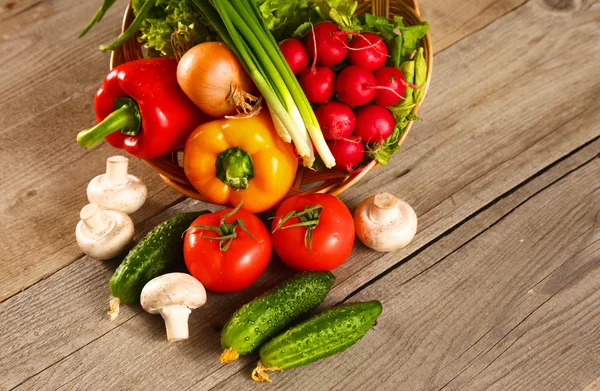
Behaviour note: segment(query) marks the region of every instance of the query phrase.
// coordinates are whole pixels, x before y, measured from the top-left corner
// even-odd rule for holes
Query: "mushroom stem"
[[[396,197],[389,193],[381,193],[374,196],[373,203],[369,209],[369,218],[376,223],[383,225],[388,225],[402,217],[400,209],[396,207],[398,201]]]
[[[110,320],[114,320],[118,317],[120,310],[120,299],[112,296],[109,302],[109,306],[110,310],[106,313],[110,316]]]
[[[80,213],[80,217],[87,229],[98,237],[100,237],[110,231],[114,227],[114,222],[109,215],[99,208],[97,204],[92,203],[87,205],[82,209]]]
[[[128,158],[121,156],[114,156],[107,159],[106,172],[106,182],[111,185],[115,186],[129,182],[128,173]]]
[[[172,342],[186,339],[189,337],[188,324],[188,318],[191,311],[186,305],[172,305],[161,308],[159,311],[165,322],[168,342]]]

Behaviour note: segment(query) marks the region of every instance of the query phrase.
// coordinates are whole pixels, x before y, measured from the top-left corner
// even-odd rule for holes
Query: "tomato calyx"
[[[219,245],[220,251],[227,251],[233,241],[237,236],[236,228],[239,226],[249,237],[258,242],[259,242],[248,230],[245,226],[243,219],[237,219],[231,223],[227,223],[226,219],[238,212],[242,205],[241,201],[236,207],[222,217],[219,223],[219,226],[197,225],[193,225],[188,228],[188,230],[195,228],[199,229],[210,230],[217,233],[219,236],[215,237],[198,234],[200,238],[211,240],[218,240],[220,241]]]
[[[321,212],[323,208],[321,204],[305,207],[302,212],[296,211],[291,211],[284,217],[281,220],[273,230],[272,233],[280,229],[285,229],[295,227],[307,227],[305,234],[304,241],[305,247],[310,250],[313,248],[313,231],[317,226],[319,222]],[[300,222],[283,227],[283,224],[293,217],[299,218]]]

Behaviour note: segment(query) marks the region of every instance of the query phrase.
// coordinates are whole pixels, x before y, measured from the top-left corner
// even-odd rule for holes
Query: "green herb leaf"
[[[292,35],[292,37],[297,38],[303,37],[305,35],[310,31],[312,26],[313,26],[313,23],[309,22],[305,22],[298,26]]]
[[[145,1],[154,1],[154,5],[149,12],[148,16],[139,27],[140,34],[139,41],[144,43],[145,47],[162,55],[173,57],[176,51],[180,52],[190,48],[201,42],[212,41],[216,40],[217,35],[201,13],[187,0],[132,0],[131,4],[135,15],[138,14]],[[173,44],[179,47],[173,49]]]
[[[391,157],[397,152],[399,148],[398,141],[399,141],[404,129],[397,123],[391,135],[384,141],[382,146],[378,143],[374,143],[368,147],[372,148],[372,152],[368,152],[369,156],[376,160],[376,161],[382,165],[386,165]]]
[[[401,64],[405,61],[410,59],[417,48],[418,40],[424,37],[429,29],[429,25],[427,22],[423,22],[415,26],[399,27],[400,32],[403,38],[402,47],[400,53],[400,62]]]
[[[415,61],[415,80],[414,84],[422,88],[414,91],[414,99],[415,103],[419,103],[423,97],[425,93],[425,87],[427,72],[427,67],[424,56],[424,50],[421,46],[418,50]]]
[[[362,28],[358,17],[354,15],[358,5],[358,1],[340,0],[314,0],[314,5],[315,9],[320,16],[322,20],[330,20],[334,22],[344,31],[360,32]]]
[[[316,23],[321,20],[318,14],[314,8],[312,0],[253,0],[258,7],[267,27],[272,33],[278,42],[294,35],[300,27],[306,24],[310,27],[309,21]]]

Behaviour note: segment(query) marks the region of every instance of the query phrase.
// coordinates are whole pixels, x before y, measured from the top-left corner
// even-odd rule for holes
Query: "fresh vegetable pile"
[[[168,342],[181,341],[189,338],[188,320],[192,310],[204,306],[208,298],[206,290],[218,293],[230,293],[245,289],[261,276],[269,264],[273,249],[288,267],[302,272],[239,308],[224,326],[221,335],[222,352],[218,361],[227,364],[242,356],[258,351],[261,360],[251,375],[255,381],[271,381],[267,372],[287,370],[305,365],[344,351],[362,338],[373,325],[383,310],[379,301],[339,305],[299,323],[295,322],[322,304],[336,279],[330,271],[344,263],[352,251],[355,234],[368,246],[379,251],[390,251],[406,246],[412,239],[416,230],[416,215],[408,205],[385,192],[367,199],[357,209],[354,218],[342,201],[329,194],[300,195],[286,200],[275,212],[270,232],[258,216],[240,208],[243,204],[216,212],[190,212],[176,215],[158,225],[132,248],[115,271],[108,284],[111,295],[108,314],[112,320],[118,317],[121,305],[139,302],[145,311],[163,316]],[[146,188],[141,180],[127,173],[127,159],[116,156],[107,160],[107,173],[94,178],[88,187],[88,198],[103,201],[100,205],[92,202],[82,209],[81,218],[76,230],[77,241],[85,254],[100,259],[113,258],[126,251],[133,236],[133,223],[124,211],[131,213],[141,207],[146,195]],[[103,198],[98,198],[98,184],[102,184]]]
[[[112,145],[142,159],[154,159],[185,146],[184,157],[185,176],[199,193],[213,203],[238,205],[245,198],[244,209],[259,212],[272,208],[283,199],[292,185],[296,169],[287,167],[299,158],[303,166],[322,171],[333,167],[353,173],[359,172],[373,160],[385,165],[399,147],[399,141],[409,122],[415,119],[414,110],[424,95],[427,69],[421,40],[429,30],[427,22],[407,27],[400,16],[391,20],[368,14],[356,16],[357,2],[344,0],[131,0],[134,19],[126,30],[113,43],[101,46],[102,50],[115,49],[136,35],[147,48],[150,58],[122,64],[110,72],[96,94],[95,107],[98,125],[79,133],[76,140],[87,149],[105,138]],[[98,22],[115,0],[104,0],[104,4],[81,35]],[[267,133],[268,143],[261,146],[248,140]],[[235,135],[242,128],[250,128],[245,141]],[[258,151],[277,156],[269,165]],[[277,189],[264,185],[274,179],[281,184]],[[259,201],[261,193],[268,194],[265,202]],[[229,142],[220,142],[222,136]]]
[[[410,205],[385,192],[365,199],[353,214],[341,200],[329,194],[288,195],[300,165],[316,170],[339,169],[355,174],[373,160],[385,165],[398,149],[398,143],[425,91],[427,68],[420,40],[427,33],[428,25],[405,26],[399,16],[392,20],[367,14],[356,16],[357,1],[337,0],[131,0],[134,19],[120,37],[100,49],[112,51],[136,35],[147,49],[147,58],[121,64],[107,74],[94,99],[97,125],[78,133],[77,142],[87,149],[104,139],[114,147],[146,161],[183,149],[183,168],[188,181],[208,202],[232,206],[213,213],[204,211],[178,214],[158,225],[130,250],[135,227],[129,215],[142,207],[148,194],[144,181],[128,173],[128,159],[119,155],[108,159],[105,174],[95,177],[87,187],[88,204],[82,209],[76,231],[77,242],[86,255],[105,260],[127,253],[109,281],[111,319],[117,318],[121,304],[139,303],[146,312],[163,316],[169,343],[189,338],[188,319],[192,310],[210,304],[210,292],[225,294],[246,289],[265,272],[273,254],[298,274],[238,309],[222,329],[220,362],[229,363],[240,356],[258,352],[260,360],[251,377],[257,381],[271,381],[267,373],[302,366],[341,352],[363,338],[383,310],[379,301],[343,304],[308,318],[309,313],[322,304],[336,279],[331,272],[349,260],[356,238],[375,251],[393,251],[407,246],[416,234],[417,218]],[[115,0],[106,0],[81,35],[98,22]],[[272,210],[268,226],[255,214]]]

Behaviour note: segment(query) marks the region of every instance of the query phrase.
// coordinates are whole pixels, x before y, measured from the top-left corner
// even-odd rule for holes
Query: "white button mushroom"
[[[403,248],[411,242],[415,235],[417,228],[417,218],[416,214],[410,205],[388,193],[381,193],[366,199],[359,205],[354,214],[355,228],[358,238],[368,247],[376,251],[383,252],[388,252]]]
[[[144,287],[141,293],[140,301],[144,310],[152,314],[159,313],[163,318],[165,322],[168,342],[177,341],[187,339],[189,335],[188,328],[188,318],[191,310],[200,307],[206,303],[206,291],[202,284],[195,278],[188,274],[182,273],[169,273],[155,278],[148,282]]]
[[[147,195],[147,188],[142,180],[128,173],[128,158],[121,156],[115,156],[107,158],[106,173],[95,177],[88,185],[87,190],[87,195],[89,202],[98,204],[101,208],[119,211],[130,214],[138,210],[145,202]]]
[[[76,228],[76,238],[79,246],[83,252],[92,257],[102,260],[113,258],[123,252],[129,246],[134,234],[134,224],[128,215],[122,212],[107,210],[103,210],[96,204],[92,203],[85,206],[80,213],[80,220]]]

